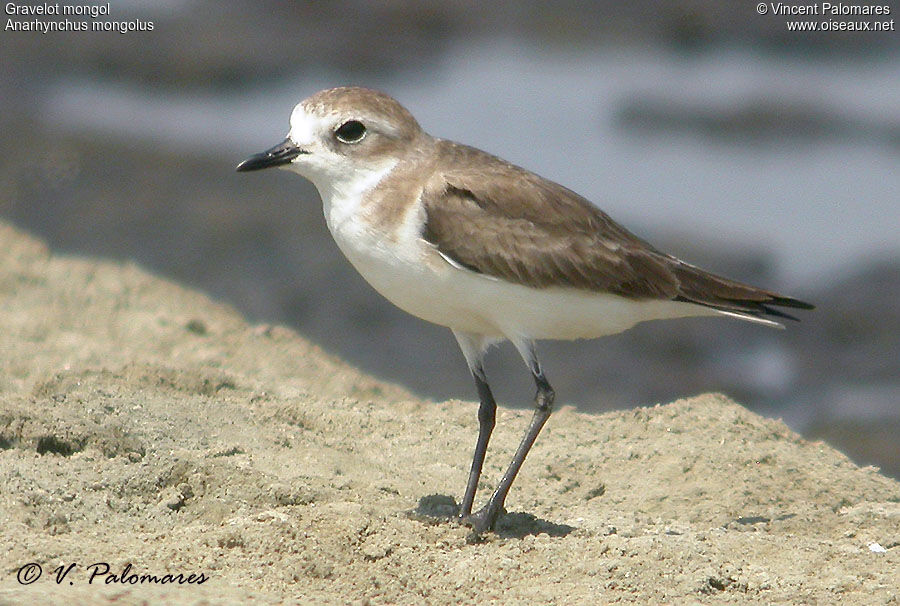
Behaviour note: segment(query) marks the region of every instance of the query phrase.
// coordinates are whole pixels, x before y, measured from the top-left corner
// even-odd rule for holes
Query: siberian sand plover
[[[778,319],[792,318],[777,307],[813,309],[809,303],[709,273],[658,250],[613,221],[609,216],[573,191],[482,151],[426,134],[408,111],[387,94],[363,88],[345,87],[321,91],[297,104],[290,118],[290,130],[285,141],[238,164],[238,172],[281,166],[299,174],[314,183],[323,201],[326,224],[339,248],[356,269],[382,296],[409,313],[452,330],[474,379],[480,400],[478,439],[458,518],[478,532],[492,530],[522,463],[550,414],[555,394],[541,368],[535,349],[535,340],[592,338],[618,333],[644,321],[695,316],[727,316],[779,328]],[[534,415],[509,466],[486,505],[473,514],[473,503],[497,409],[481,363],[488,346],[509,339],[530,369],[537,388]]]

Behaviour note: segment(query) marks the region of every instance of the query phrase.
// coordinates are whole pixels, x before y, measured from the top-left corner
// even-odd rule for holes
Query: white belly
[[[329,226],[340,249],[359,272],[376,290],[398,307],[427,321],[457,330],[493,337],[524,337],[534,339],[567,339],[592,338],[621,332],[645,320],[705,315],[716,315],[715,311],[691,304],[668,301],[637,301],[611,295],[567,288],[536,289],[507,282],[453,266],[441,257],[433,247],[419,237],[412,217],[410,229],[396,232],[393,239],[372,231],[364,222],[352,217],[339,225]]]

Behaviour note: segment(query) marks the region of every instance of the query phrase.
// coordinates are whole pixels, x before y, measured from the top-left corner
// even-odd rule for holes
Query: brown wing
[[[607,215],[574,192],[478,150],[442,141],[439,150],[450,170],[435,175],[422,195],[427,217],[422,236],[444,256],[473,271],[534,288],[565,287],[611,293],[634,299],[664,299],[690,302],[719,309],[760,316],[768,314],[789,317],[767,305],[812,308],[809,304],[711,274],[661,252],[616,223]]]

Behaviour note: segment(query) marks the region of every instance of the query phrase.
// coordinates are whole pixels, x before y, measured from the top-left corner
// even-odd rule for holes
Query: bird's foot
[[[476,512],[465,515],[460,514],[458,517],[459,522],[464,525],[472,528],[474,535],[479,535],[493,530],[497,520],[505,510],[501,507],[492,507],[489,502],[485,507]]]

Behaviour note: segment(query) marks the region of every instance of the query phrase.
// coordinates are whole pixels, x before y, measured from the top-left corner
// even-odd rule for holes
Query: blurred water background
[[[781,331],[710,319],[645,324],[621,335],[589,342],[542,344],[541,357],[561,400],[587,411],[651,404],[706,391],[724,391],[760,413],[782,418],[807,437],[826,439],[855,458],[900,478],[900,116],[900,48],[896,32],[787,32],[783,17],[757,15],[754,2],[554,2],[479,3],[467,1],[210,2],[198,0],[112,2],[110,19],[153,21],[154,31],[119,33],[3,31],[0,35],[0,216],[47,239],[54,250],[130,260],[232,303],[253,321],[289,324],[328,350],[368,371],[434,399],[476,397],[451,333],[403,314],[370,289],[341,256],[326,230],[313,186],[283,171],[237,175],[233,165],[283,139],[293,104],[321,88],[351,83],[384,89],[405,104],[429,133],[483,148],[578,191],[655,245],[705,268],[814,302],[819,308]],[[516,354],[508,346],[489,357],[487,371],[500,401],[530,406],[531,382]]]

